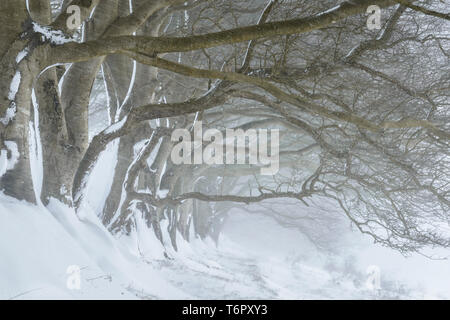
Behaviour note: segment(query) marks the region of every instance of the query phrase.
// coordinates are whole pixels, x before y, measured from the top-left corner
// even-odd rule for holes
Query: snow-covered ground
[[[93,213],[88,209],[83,210],[83,220],[78,219],[72,210],[56,202],[50,203],[49,208],[40,208],[0,195],[0,299],[50,299],[54,298],[65,299],[98,299],[119,298],[130,299],[137,298],[133,291],[145,291],[147,295],[165,298],[184,298],[185,294],[160,277],[159,273],[145,265],[140,258],[133,255],[107,232]],[[71,279],[70,266],[79,266],[81,278],[80,290],[71,290],[67,284]]]
[[[196,239],[188,243],[179,238],[179,251],[166,250],[139,220],[137,230],[131,236],[114,238],[105,229],[91,209],[85,207],[80,218],[70,209],[54,201],[46,208],[33,206],[0,194],[0,299],[156,299],[242,299],[369,299],[392,298],[450,298],[450,261],[431,260],[419,255],[406,258],[388,249],[375,246],[360,235],[349,231],[348,235],[343,235],[339,248],[331,253],[319,250],[304,236],[297,231],[279,226],[273,219],[260,215],[250,215],[234,210],[229,216],[218,244],[209,239],[204,240]],[[79,267],[81,281],[79,290],[69,284],[73,277],[73,266]],[[379,278],[381,287],[376,289]]]

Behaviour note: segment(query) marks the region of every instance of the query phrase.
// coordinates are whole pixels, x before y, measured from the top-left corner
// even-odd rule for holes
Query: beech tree
[[[112,148],[117,156],[112,184],[104,206],[98,213],[111,232],[126,232],[133,228],[135,214],[141,214],[162,241],[161,221],[166,221],[175,249],[177,231],[189,240],[191,226],[200,237],[218,231],[225,215],[234,207],[291,198],[301,206],[327,200],[335,204],[335,214],[343,213],[353,225],[382,244],[404,252],[414,251],[426,246],[448,246],[449,200],[449,94],[450,82],[448,5],[440,1],[372,0],[333,1],[129,0],[1,0],[0,7],[3,29],[0,35],[0,161],[0,189],[12,197],[46,205],[53,198],[77,209],[82,208],[90,176],[106,148]],[[173,130],[184,128],[192,131],[193,124],[200,119],[207,128],[228,129],[280,129],[280,172],[272,176],[261,176],[259,165],[236,165],[174,164],[171,158]],[[268,212],[284,223],[298,225],[299,215],[289,215],[269,205]],[[369,6],[380,8],[380,29],[367,28]],[[310,216],[319,224],[327,224],[326,219]]]

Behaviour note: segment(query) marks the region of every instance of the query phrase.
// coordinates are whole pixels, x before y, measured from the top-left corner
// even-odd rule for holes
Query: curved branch
[[[331,111],[324,107],[308,101],[304,98],[287,93],[268,81],[267,80],[234,72],[227,72],[211,70],[199,69],[183,65],[163,59],[150,57],[140,54],[136,54],[132,52],[126,52],[126,54],[142,63],[174,72],[187,76],[201,78],[213,78],[222,80],[252,84],[266,91],[275,97],[290,104],[300,108],[303,110],[311,112],[330,119],[351,123],[360,128],[363,128],[373,132],[382,131],[386,129],[401,129],[419,127],[423,127],[428,129],[441,138],[450,139],[450,134],[438,128],[433,124],[427,120],[413,119],[404,119],[397,121],[387,121],[377,124],[356,115],[352,113],[346,112]],[[176,115],[178,113],[165,113],[165,117]],[[201,111],[199,110],[193,110],[191,112]],[[146,108],[145,106],[140,108]]]
[[[440,18],[448,20],[450,20],[450,14],[446,13],[443,13],[427,9],[426,8],[415,5],[413,5],[410,1],[406,0],[395,0],[396,2],[405,6],[415,11],[417,11],[422,13],[426,15],[434,16]]]
[[[221,82],[200,98],[189,100],[185,102],[168,104],[155,104],[134,108],[127,117],[118,123],[111,125],[93,138],[82,158],[75,174],[72,192],[75,205],[80,205],[83,194],[83,190],[87,182],[87,178],[91,172],[101,152],[104,151],[107,145],[114,140],[129,133],[140,125],[142,121],[161,118],[190,113],[200,110],[204,110],[222,104],[227,100],[228,96],[227,92],[229,83],[225,82]]]
[[[51,64],[77,62],[88,60],[97,57],[119,52],[125,50],[144,53],[155,56],[160,53],[179,52],[184,52],[253,40],[276,36],[303,33],[323,28],[331,24],[356,14],[364,13],[368,6],[376,4],[381,7],[387,7],[396,3],[391,0],[354,0],[345,2],[327,11],[309,17],[261,24],[237,28],[224,31],[186,37],[156,37],[134,36],[123,36],[108,38],[82,43],[68,43],[52,48],[51,53]]]
[[[172,200],[176,202],[180,202],[185,200],[192,199],[203,201],[212,202],[227,202],[225,201],[243,203],[247,204],[260,202],[264,200],[278,198],[293,198],[301,200],[306,197],[310,196],[310,193],[282,192],[267,193],[263,193],[258,196],[246,196],[224,195],[209,195],[198,192],[191,192],[178,196]],[[160,200],[163,201],[164,199]]]

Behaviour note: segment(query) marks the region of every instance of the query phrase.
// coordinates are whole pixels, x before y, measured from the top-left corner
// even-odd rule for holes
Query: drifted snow
[[[104,133],[107,134],[111,134],[116,132],[122,128],[125,124],[127,120],[127,116],[121,120],[113,124],[104,130]]]
[[[29,52],[28,48],[23,49],[21,52],[20,51],[16,58],[16,63],[20,63],[28,54]]]
[[[7,169],[8,162],[7,155],[7,151],[5,150],[0,150],[0,177],[1,177],[6,173]]]
[[[169,192],[169,190],[167,189],[158,189],[157,192],[157,196],[161,199],[166,198]]]
[[[119,204],[118,209],[113,218],[111,221],[109,226],[117,219],[121,212],[122,207],[126,199],[126,195],[125,184],[128,180],[130,169],[135,165],[137,161],[139,161],[141,156],[144,152],[145,146],[149,144],[153,138],[154,134],[154,132],[153,132],[150,138],[144,141],[142,141],[142,147],[139,151],[135,150],[137,153],[133,155],[135,156],[133,161],[130,165],[126,173],[123,185],[122,186],[121,198]],[[158,146],[152,150],[150,157],[152,157],[152,154],[157,152],[161,143],[162,139],[161,138],[158,142]]]
[[[64,83],[65,76],[67,75],[69,71],[72,66],[71,62],[70,64],[66,64],[66,66],[65,70],[66,70],[59,81],[58,85],[59,93],[62,94],[62,87]]]
[[[16,112],[17,106],[15,101],[17,93],[19,89],[21,81],[21,75],[20,71],[17,71],[14,76],[10,84],[10,89],[8,94],[8,98],[11,102],[10,105],[7,109],[4,117],[0,118],[0,122],[6,125],[14,118]]]
[[[374,249],[358,235],[349,238],[344,254],[337,255],[318,251],[307,238],[298,232],[278,225],[270,218],[259,215],[249,215],[237,210],[232,211],[217,245],[210,239],[192,239],[189,244],[177,233],[178,253],[170,248],[166,220],[162,225],[165,248],[155,237],[140,214],[136,212],[135,219],[136,229],[128,236],[113,237],[103,226],[90,206],[83,206],[83,219],[79,220],[73,210],[52,199],[46,209],[15,200],[0,193],[0,299],[252,299],[357,299],[400,298],[449,298],[448,261],[419,260],[415,258],[405,263],[402,257],[386,249]],[[381,290],[370,290],[366,285],[366,269],[372,265],[379,265],[381,270]],[[81,268],[81,290],[69,290],[66,284],[68,279],[67,268],[75,265]],[[426,278],[429,286],[422,284]]]
[[[128,235],[112,236],[98,218],[112,182],[112,169],[117,161],[118,139],[107,146],[87,182],[86,197],[78,213],[55,200],[51,200],[48,207],[30,205],[0,194],[0,299],[256,299],[370,299],[393,298],[450,298],[449,261],[433,261],[417,255],[407,259],[392,250],[373,245],[369,240],[347,228],[348,232],[336,246],[340,252],[325,252],[317,249],[308,238],[294,229],[281,226],[272,219],[259,214],[248,214],[235,208],[230,212],[217,245],[209,238],[202,240],[194,238],[188,243],[177,233],[178,253],[171,249],[167,220],[162,221],[163,247],[140,213],[136,209],[133,217],[136,228]],[[7,168],[13,168],[19,156],[16,144],[5,141],[12,157],[6,159],[6,150],[0,150],[0,175]],[[81,268],[81,290],[69,290],[66,284],[68,279],[67,268],[75,265]],[[366,286],[367,276],[366,271],[376,265],[381,271],[381,290],[371,290]],[[149,164],[153,163],[155,155],[151,154]],[[307,210],[297,204],[295,210]],[[165,191],[159,191],[158,196],[163,197]],[[443,255],[450,253],[444,250]]]
[[[105,149],[100,155],[96,165],[89,176],[86,188],[86,194],[87,192],[86,200],[90,207],[94,209],[97,212],[101,212],[103,207],[104,206],[114,179],[114,170],[118,160],[119,138],[109,143]]]
[[[146,145],[148,145],[149,141],[148,139],[144,139],[136,143],[133,147],[133,158],[136,158],[141,152]]]
[[[58,30],[53,30],[50,28],[46,26],[42,26],[35,22],[33,22],[33,30],[37,33],[41,33],[44,38],[54,44],[58,45],[71,42],[75,42],[74,39],[67,37],[62,31]]]
[[[15,98],[19,88],[21,80],[21,75],[19,71],[17,71],[14,76],[11,82],[10,86],[10,90],[8,95],[8,99],[12,101],[16,99]]]
[[[20,156],[20,154],[18,150],[18,147],[16,143],[12,141],[5,141],[4,143],[5,145],[9,150],[11,154],[11,156],[8,162],[7,169],[7,170],[11,170],[14,168],[18,161]]]
[[[12,141],[4,141],[4,143],[8,150],[4,150],[5,149],[0,150],[0,177],[4,175],[8,170],[13,170],[18,161],[20,156],[20,154],[16,143]],[[10,157],[8,160],[8,151],[10,152]]]
[[[136,78],[137,67],[137,63],[134,59],[133,62],[133,68],[129,86],[126,96],[118,109],[115,120],[118,121],[120,115],[123,107],[124,107],[131,97],[132,92],[135,84]]]
[[[9,108],[6,111],[5,117],[1,118],[0,117],[0,122],[1,122],[5,125],[6,125],[14,118],[16,111],[16,104],[15,102],[11,102],[11,104]]]
[[[96,298],[135,299],[139,296],[135,293],[144,292],[147,297],[168,297],[186,298],[185,294],[160,277],[159,273],[130,252],[125,246],[112,237],[89,208],[84,208],[85,219],[80,221],[73,210],[52,199],[48,208],[36,207],[0,194],[0,299],[92,299]],[[81,270],[81,290],[69,290],[66,284],[68,279],[67,268],[74,265],[79,266]]]
[[[41,206],[41,202],[40,198],[43,184],[43,165],[42,146],[40,133],[39,118],[39,106],[35,92],[34,88],[32,91],[32,102],[34,114],[34,119],[29,124],[29,136],[30,160],[31,172],[34,190],[37,201]]]

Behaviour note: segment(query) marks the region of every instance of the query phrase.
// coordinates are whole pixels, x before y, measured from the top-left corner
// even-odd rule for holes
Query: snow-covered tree
[[[134,214],[144,215],[150,227],[162,238],[160,220],[168,220],[172,243],[176,247],[176,231],[188,239],[192,230],[202,236],[220,229],[221,222],[232,207],[252,203],[271,203],[281,198],[290,198],[310,206],[315,201],[334,201],[336,214],[343,213],[361,232],[369,234],[378,242],[404,252],[418,250],[424,246],[448,246],[449,198],[449,67],[448,6],[439,1],[369,0],[336,1],[124,0],[1,0],[0,7],[3,28],[0,34],[0,187],[7,195],[44,205],[54,198],[76,208],[82,207],[91,174],[98,165],[101,154],[109,147],[116,155],[113,181],[103,208],[98,213],[112,232],[125,232],[133,228]],[[184,128],[190,130],[199,119],[209,129],[280,129],[280,169],[277,175],[263,176],[258,165],[177,165],[171,160],[173,130]],[[286,213],[270,205],[266,212],[285,223],[303,227],[302,215]],[[367,27],[370,5],[380,9],[380,28]],[[326,226],[328,219],[310,217],[319,226]]]

